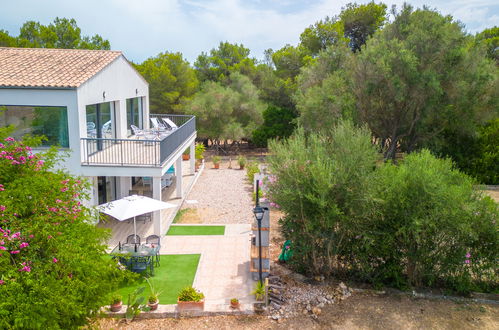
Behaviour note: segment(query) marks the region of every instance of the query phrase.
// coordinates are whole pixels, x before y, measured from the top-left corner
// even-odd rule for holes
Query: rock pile
[[[352,295],[351,290],[342,282],[335,287],[327,286],[320,286],[290,281],[285,283],[279,278],[274,276],[270,282],[269,291],[270,304],[268,310],[269,318],[278,321],[296,316],[300,314],[308,316],[315,319],[322,313],[322,309],[327,305],[332,305]]]

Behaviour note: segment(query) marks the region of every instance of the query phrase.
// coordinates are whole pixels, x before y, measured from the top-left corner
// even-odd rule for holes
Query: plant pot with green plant
[[[148,304],[147,304],[151,311],[157,310],[159,303],[159,295],[163,292],[161,291],[156,290],[152,283],[150,279],[146,278],[146,280],[148,283],[150,289],[150,293],[148,297]]]
[[[240,307],[240,303],[238,299],[236,298],[232,298],[230,301],[230,307],[234,309],[236,309]]]
[[[263,282],[259,281],[258,281],[255,286],[255,288],[252,293],[253,294],[255,295],[255,299],[258,301],[263,301],[265,296],[265,285]]]
[[[221,160],[221,157],[219,156],[213,156],[212,160],[214,169],[219,169],[220,164]]]
[[[200,143],[196,143],[195,150],[195,159],[196,159],[195,163],[195,167],[196,171],[198,170],[204,158],[205,147],[204,144]]]
[[[204,310],[204,294],[198,291],[191,286],[188,286],[180,291],[177,302],[178,306],[178,312],[189,311],[200,311]]]
[[[188,148],[183,152],[182,157],[182,159],[185,161],[190,159],[190,148]]]
[[[116,293],[114,294],[113,294],[111,298],[110,311],[113,312],[118,312],[121,310],[122,306],[122,297],[120,294]]]
[[[238,162],[241,170],[243,170],[247,162],[247,159],[243,156],[239,156],[238,158]]]

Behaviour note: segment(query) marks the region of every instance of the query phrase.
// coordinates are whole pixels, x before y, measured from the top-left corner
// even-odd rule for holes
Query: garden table
[[[124,244],[116,246],[110,253],[114,258],[119,258],[120,262],[124,263],[130,270],[136,272],[146,270],[144,267],[134,268],[135,265],[139,264],[143,266],[149,266],[151,274],[152,275],[154,271],[154,258],[159,258],[159,252],[160,246],[156,244]]]

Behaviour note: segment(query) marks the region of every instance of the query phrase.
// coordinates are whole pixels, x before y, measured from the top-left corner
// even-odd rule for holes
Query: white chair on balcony
[[[136,137],[139,139],[141,137],[145,138],[145,132],[137,127],[138,126],[132,125],[131,124],[131,128],[134,135]]]

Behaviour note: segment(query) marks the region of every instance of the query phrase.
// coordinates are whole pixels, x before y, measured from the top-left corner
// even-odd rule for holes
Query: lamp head
[[[265,211],[262,207],[258,206],[257,206],[253,209],[253,212],[257,221],[260,221],[264,218],[263,217]]]

